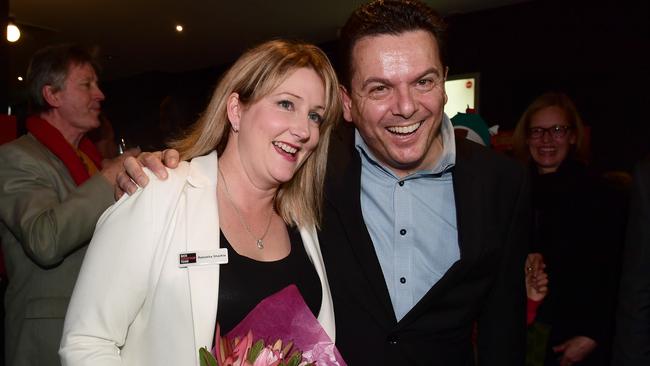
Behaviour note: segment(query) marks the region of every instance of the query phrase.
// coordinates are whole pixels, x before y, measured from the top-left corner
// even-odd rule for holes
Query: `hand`
[[[548,276],[544,270],[546,266],[543,260],[543,256],[539,253],[530,253],[526,259],[525,274],[527,297],[531,300],[539,302],[545,297],[548,292]]]
[[[560,366],[569,366],[583,360],[596,348],[597,344],[593,339],[585,336],[576,336],[559,345],[553,347],[553,351],[556,353],[562,353],[560,360]]]
[[[125,191],[131,194],[136,191],[138,186],[143,187],[147,185],[149,180],[142,168],[146,167],[152,171],[158,178],[163,180],[167,178],[167,172],[165,167],[173,169],[177,167],[179,163],[179,154],[177,150],[171,149],[167,149],[160,152],[146,152],[137,156],[137,159],[131,156],[123,160],[123,167],[117,176],[117,184],[115,187],[115,198],[119,199]]]
[[[129,158],[133,159],[133,156],[136,156],[141,153],[139,148],[133,148],[124,152],[123,154],[111,159],[104,159],[102,162],[102,169],[99,173],[103,175],[103,176],[110,184],[115,186],[117,182],[117,176],[122,172],[123,166],[124,161]]]

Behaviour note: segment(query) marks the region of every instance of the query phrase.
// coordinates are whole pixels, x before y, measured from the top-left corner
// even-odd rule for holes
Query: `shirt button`
[[[406,283],[406,279],[405,277],[401,277],[400,279],[400,283],[404,284]]]
[[[401,229],[400,232],[400,233],[402,236],[406,235],[407,231],[405,229]]]
[[[400,181],[398,182],[399,186],[403,186],[404,185],[404,181]]]

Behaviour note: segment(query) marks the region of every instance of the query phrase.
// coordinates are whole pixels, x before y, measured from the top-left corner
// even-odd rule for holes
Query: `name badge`
[[[179,267],[183,268],[195,266],[216,265],[224,264],[228,263],[228,252],[226,248],[217,248],[219,249],[205,251],[195,252],[184,252],[180,253],[179,258]]]

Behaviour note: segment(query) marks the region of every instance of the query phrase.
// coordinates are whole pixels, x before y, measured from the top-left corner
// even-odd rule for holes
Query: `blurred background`
[[[75,1],[0,0],[0,18],[19,27],[21,34],[16,42],[2,41],[0,52],[0,114],[9,110],[21,120],[27,112],[24,80],[29,58],[37,49],[53,43],[75,42],[96,48],[102,62],[101,85],[106,97],[103,107],[105,118],[112,122],[116,142],[123,138],[128,145],[139,145],[145,150],[162,148],[166,140],[194,121],[203,108],[219,76],[242,51],[261,41],[274,37],[298,38],[318,44],[337,62],[336,41],[338,31],[352,10],[365,1],[355,0],[305,1],[293,0],[188,1],[156,0],[115,0]],[[499,125],[502,132],[512,129],[528,103],[546,90],[564,91],[574,99],[586,123],[591,127],[592,167],[598,170],[629,170],[634,162],[650,152],[650,119],[645,107],[650,105],[648,61],[650,12],[648,1],[610,1],[606,2],[482,0],[428,0],[429,4],[445,16],[449,24],[449,63],[451,79],[471,76],[472,107],[490,126]]]

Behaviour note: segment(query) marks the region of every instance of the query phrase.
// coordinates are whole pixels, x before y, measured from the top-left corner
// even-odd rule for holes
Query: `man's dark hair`
[[[431,33],[433,37],[437,40],[442,66],[446,66],[445,36],[446,24],[436,11],[421,1],[415,0],[376,0],[361,6],[353,12],[341,30],[340,41],[340,65],[341,81],[345,87],[350,88],[352,73],[352,51],[357,41],[364,37],[379,35],[397,35],[411,31],[423,30]]]
[[[49,85],[53,87],[55,91],[61,90],[68,75],[69,67],[74,66],[89,64],[98,72],[99,68],[94,52],[87,48],[79,45],[71,44],[63,44],[59,45],[49,46],[38,51],[32,56],[27,73],[28,92],[30,108],[30,113],[37,113],[44,112],[52,108],[43,97],[42,91],[44,86]]]

